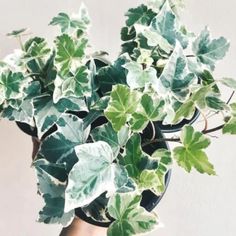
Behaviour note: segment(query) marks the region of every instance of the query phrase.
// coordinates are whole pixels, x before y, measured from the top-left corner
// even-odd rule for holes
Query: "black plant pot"
[[[161,133],[172,133],[180,131],[183,127],[184,126],[188,124],[190,124],[190,125],[194,123],[198,118],[200,114],[199,110],[195,110],[195,112],[192,118],[188,120],[189,119],[185,119],[179,123],[174,125],[163,125],[162,122],[158,122],[159,129],[163,132]]]
[[[171,175],[171,171],[170,171],[166,174],[165,179],[165,184],[166,188],[163,194],[159,196],[155,195],[152,191],[148,190],[144,191],[143,190],[141,203],[140,205],[150,212],[156,207],[161,200],[164,195],[169,184]],[[77,216],[81,219],[90,224],[102,227],[109,227],[109,225],[115,220],[110,217],[108,215],[108,218],[110,218],[110,222],[98,222],[89,217],[85,214],[81,208],[76,208],[75,211],[76,216]],[[166,142],[161,142],[154,144],[150,144],[144,147],[143,151],[150,155],[152,155],[154,151],[155,151],[162,148],[167,149],[169,148]],[[148,139],[150,140],[150,139],[153,135],[153,130],[151,125],[150,123],[141,135],[142,141],[143,142]],[[157,122],[154,123],[155,131],[155,138],[161,139],[164,137],[161,131]],[[107,123],[107,119],[104,117],[100,117],[92,124],[93,128],[94,128],[103,124]]]

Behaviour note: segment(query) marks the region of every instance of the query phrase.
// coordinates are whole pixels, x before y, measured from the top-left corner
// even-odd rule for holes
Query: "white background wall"
[[[208,151],[211,161],[215,163],[215,167],[218,174],[217,178],[193,173],[189,175],[174,165],[171,182],[165,197],[157,208],[158,213],[165,227],[150,235],[171,236],[236,236],[236,205],[235,201],[236,189],[236,137],[217,134],[220,138],[214,139]],[[36,194],[36,184],[33,170],[30,168],[31,144],[30,138],[20,132],[14,124],[6,121],[0,121],[0,128],[0,235],[9,236],[58,236],[60,228],[56,226],[47,226],[36,223],[37,213],[41,205],[41,200]],[[50,19],[60,11],[74,12],[79,8],[80,0],[55,0],[51,1],[45,0],[0,0],[0,59],[18,46],[14,40],[6,38],[5,34],[14,29],[29,27],[34,34],[52,38],[57,29],[47,26]],[[231,42],[231,50],[224,61],[219,64],[216,73],[216,77],[222,75],[236,77],[236,30],[235,26],[236,18],[235,10],[236,6],[235,0],[218,1],[214,0],[187,0],[186,9],[183,15],[183,22],[192,30],[198,32],[207,24],[215,36],[225,35]],[[91,41],[97,49],[109,51],[112,58],[118,54],[120,42],[119,33],[125,19],[123,15],[128,8],[144,1],[124,0],[84,0],[89,9],[93,24],[91,31]],[[212,119],[211,126],[217,125],[218,120]],[[225,89],[225,96],[229,95],[229,91]]]

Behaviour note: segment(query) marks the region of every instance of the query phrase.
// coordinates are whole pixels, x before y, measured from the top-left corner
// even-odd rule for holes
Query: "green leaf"
[[[103,193],[107,191],[109,195],[114,193],[118,189],[125,185],[128,181],[128,176],[126,170],[121,166],[113,162],[115,159],[111,148],[106,142],[100,141],[99,142],[93,143],[84,144],[80,145],[75,148],[79,161],[75,164],[70,173],[68,179],[68,185],[66,189],[66,202],[65,206],[66,212],[71,210],[75,208],[82,207],[89,204],[93,201]]]
[[[128,127],[124,126],[118,133],[114,131],[111,124],[109,123],[108,123],[94,129],[91,131],[91,135],[94,141],[103,141],[109,144],[113,151],[113,153],[115,157],[117,156],[119,152],[121,147],[124,146],[129,137],[129,134]],[[119,138],[122,138],[122,140],[119,140]]]
[[[155,84],[157,80],[157,74],[156,70],[152,67],[149,67],[145,69],[143,69],[142,65],[136,62],[132,61],[132,62],[127,63],[123,66],[128,70],[127,79],[127,83],[131,89],[143,88],[147,84]]]
[[[176,112],[175,117],[173,121],[173,123],[178,123],[184,118],[189,119],[193,117],[195,110],[196,110],[194,101],[190,100],[186,102],[179,107],[179,108]]]
[[[164,101],[159,99],[154,99],[150,96],[148,94],[144,94],[141,99],[141,101],[139,111],[136,112],[132,114],[132,117],[130,122],[132,130],[138,132],[136,131],[141,131],[147,126],[150,121],[155,121],[162,120],[164,116]]]
[[[217,173],[215,173],[213,165],[209,162],[206,154],[203,150],[208,147],[211,141],[200,132],[195,131],[192,126],[187,125],[186,127],[185,125],[181,134],[181,141],[183,145],[184,146],[176,147],[174,150],[174,157],[179,165],[180,166],[184,168],[187,172],[190,172],[194,167],[198,172],[202,173],[206,173],[210,175],[214,175]]]
[[[75,67],[76,62],[80,61],[83,57],[85,54],[85,50],[87,46],[88,40],[84,38],[77,40],[72,39],[69,35],[65,34],[62,35],[57,37],[56,41],[55,41],[57,48],[56,62],[59,64],[61,74],[64,75],[66,74]]]
[[[90,127],[85,128],[82,120],[77,117],[73,115],[68,114],[60,115],[60,119],[57,122],[57,127],[58,125],[57,131],[53,133],[44,139],[41,144],[39,152],[41,156],[42,156],[51,163],[55,163],[60,164],[64,163],[68,174],[72,167],[78,160],[74,150],[77,145],[85,143],[89,135]]]
[[[38,130],[38,135],[40,139],[43,135],[45,133],[53,126],[66,111],[72,111],[87,110],[83,100],[72,98],[65,98],[61,99],[57,104],[53,103],[52,97],[48,95],[41,95],[43,96],[36,97],[33,101],[34,106],[35,110],[35,119]]]
[[[126,84],[126,75],[125,70],[122,66],[126,63],[126,59],[123,55],[122,57],[120,57],[115,61],[113,65],[109,65],[101,68],[101,69],[98,70],[98,74],[96,76],[96,80],[99,82],[100,88],[103,93],[104,94],[111,91],[113,85],[122,84]]]
[[[185,101],[185,100],[190,93],[190,86],[195,80],[196,82],[196,77],[194,73],[190,73],[188,68],[187,61],[187,60],[184,54],[183,49],[179,43],[177,43],[174,51],[173,52],[160,77],[159,82],[155,87],[156,91],[160,94],[166,95],[171,92],[175,98],[181,102]]]
[[[193,42],[193,51],[198,58],[198,60],[204,64],[208,65],[212,70],[216,67],[215,66],[216,61],[223,59],[226,54],[228,50],[230,45],[228,41],[223,37],[221,37],[217,39],[211,40],[210,37],[210,33],[207,27],[201,32],[201,33],[199,37]]]
[[[138,234],[151,232],[155,228],[158,223],[157,217],[153,213],[149,213],[145,211],[145,209],[140,206],[141,196],[133,194],[116,194],[115,196],[111,197],[109,201],[108,208],[109,213],[115,220],[108,229],[108,236],[113,236],[117,235],[122,236],[132,236]]]
[[[129,9],[129,10],[126,14],[126,15],[128,18],[126,22],[126,25],[130,27],[137,23],[145,25],[149,25],[154,17],[156,16],[156,13],[152,11],[153,10],[146,8],[148,7],[143,4],[136,8],[133,8]]]
[[[235,135],[236,133],[236,103],[234,103],[230,105],[231,109],[231,117],[229,121],[224,125],[223,129],[223,133],[226,134],[230,134]]]
[[[19,37],[20,36],[23,34],[27,31],[27,28],[23,28],[19,30],[13,30],[12,32],[8,33],[7,32],[7,36]]]
[[[108,108],[105,111],[105,115],[110,122],[111,122],[113,127],[115,131],[119,131],[126,123],[128,121],[129,115],[134,113],[136,109],[138,103],[140,99],[139,93],[135,91],[131,91],[127,86],[121,85],[114,85],[111,94],[111,99],[109,102]]]

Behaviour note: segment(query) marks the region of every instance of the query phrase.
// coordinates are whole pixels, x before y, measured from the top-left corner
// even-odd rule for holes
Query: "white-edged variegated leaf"
[[[39,213],[39,217],[38,221],[48,224],[62,224],[64,227],[69,225],[72,221],[74,217],[74,209],[68,213],[64,213],[65,200],[64,195],[65,190],[67,182],[67,175],[64,164],[56,164],[50,163],[44,159],[37,159],[33,164],[34,168],[35,168],[38,180],[38,190],[40,194],[44,198],[45,205]]]
[[[11,121],[16,121],[29,124],[29,125],[34,126],[35,126],[34,119],[33,120],[34,110],[32,100],[28,99],[27,99],[23,101],[22,101],[19,108],[17,109],[10,105],[5,108],[4,109],[2,115],[3,118],[6,118]]]
[[[107,216],[107,209],[108,201],[109,199],[107,198],[105,192],[88,205],[80,209],[85,213],[87,217],[91,217],[94,220],[98,222],[110,222],[110,220]]]
[[[79,30],[86,31],[90,24],[90,19],[87,8],[86,7],[84,3],[82,3],[80,7],[79,12],[78,14],[74,14],[71,16],[65,13],[60,13],[55,17],[51,20],[50,25],[57,25],[60,27],[61,31],[61,33],[65,33],[72,34]]]
[[[56,104],[54,103],[52,97],[49,95],[41,95],[43,96],[36,97],[33,102],[35,111],[34,110],[36,124],[38,129],[38,136],[40,139],[43,135],[45,133],[57,122],[64,112],[68,111],[86,111],[87,109],[84,100],[76,98],[63,98],[59,100]]]
[[[132,62],[127,63],[123,66],[128,70],[127,79],[127,83],[131,89],[143,88],[147,84],[155,84],[157,80],[157,74],[156,70],[152,67],[149,67],[145,69],[142,68],[142,65],[136,62],[132,61]]]
[[[152,156],[152,158],[156,159],[158,162],[158,168],[155,170],[144,170],[141,174],[140,179],[140,183],[139,187],[143,189],[150,189],[157,195],[161,195],[165,190],[165,178],[168,171],[169,171],[172,164],[171,152],[169,150],[163,149],[158,149]]]
[[[159,46],[162,50],[168,54],[173,50],[173,45],[172,45],[161,35],[150,27],[148,28],[144,28],[142,32],[142,34],[146,39],[147,37],[147,44],[152,47],[154,47]]]
[[[39,153],[46,159],[51,163],[61,164],[65,164],[67,172],[69,172],[73,166],[78,160],[76,155],[74,149],[77,145],[85,143],[89,135],[90,130],[90,126],[85,128],[83,121],[74,115],[68,114],[62,114],[60,118],[57,122],[58,130],[44,139],[41,143]]]
[[[115,194],[116,190],[124,186],[128,181],[128,175],[124,167],[112,162],[115,160],[111,147],[107,143],[103,141],[98,142],[79,145],[75,148],[75,150],[79,160],[73,167],[69,175],[68,180],[68,185],[66,189],[65,197],[66,201],[65,208],[66,212],[67,212],[75,208],[82,207],[89,204],[93,201],[103,193],[108,191],[108,195]]]
[[[68,97],[78,97],[78,98],[86,96],[86,97],[91,96],[91,90],[92,92],[91,83],[91,77],[87,68],[88,67],[83,66],[78,68],[77,68],[76,72],[71,76],[67,78],[63,78],[58,75],[55,80],[54,85],[55,83],[55,88],[53,94],[53,99],[54,103],[57,103],[60,99]]]
[[[183,33],[181,28],[179,25],[178,19],[176,15],[173,11],[170,5],[169,1],[165,1],[165,2],[157,16],[152,20],[151,27],[152,31],[156,32],[165,39],[166,39],[169,44],[173,46],[175,46],[178,40],[181,44],[184,49],[188,46],[188,41],[187,36]]]
[[[210,35],[210,33],[207,27],[201,32],[201,33],[197,39],[193,42],[193,51],[197,57],[200,62],[207,65],[213,70],[217,61],[223,59],[226,54],[228,50],[230,45],[228,41],[223,37],[221,37],[217,39],[211,40]]]
[[[129,193],[125,194],[117,194],[111,197],[108,204],[108,212],[115,220],[108,229],[108,236],[132,236],[150,232],[156,228],[158,224],[158,220],[157,216],[153,213],[146,212],[144,208],[140,206],[141,196],[134,193]]]
[[[184,54],[183,49],[179,43],[176,43],[176,45],[175,50],[174,50],[159,79],[158,82],[157,86],[154,87],[156,90],[158,94],[162,94],[165,98],[169,94],[173,95],[177,100],[184,102],[190,93],[190,86],[194,81],[195,83],[197,79],[194,73],[190,73],[188,69],[187,60]]]
[[[60,224],[64,227],[66,227],[71,224],[75,216],[74,210],[72,210],[69,212],[64,212],[65,199],[62,197],[58,197],[54,198],[49,195],[50,194],[45,194],[44,197],[45,205],[41,211],[39,213],[39,217],[38,221],[41,222],[48,224]]]
[[[153,97],[153,98],[147,94],[144,94],[141,99],[140,107],[138,108],[136,112],[132,114],[132,117],[130,121],[131,127],[132,130],[136,132],[141,131],[147,126],[150,121],[155,121],[162,120],[164,116],[164,107],[165,103],[163,100]]]
[[[97,127],[91,131],[91,135],[94,141],[103,141],[108,143],[111,147],[113,151],[113,153],[115,157],[117,156],[119,152],[121,147],[125,145],[125,144],[129,138],[129,128],[126,126],[122,127],[122,129],[121,130],[117,132],[113,129],[111,124],[109,123],[108,123],[101,126]]]

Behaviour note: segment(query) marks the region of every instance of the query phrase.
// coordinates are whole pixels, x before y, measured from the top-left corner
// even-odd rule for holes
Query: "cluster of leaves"
[[[225,38],[211,39],[209,31],[206,27],[198,37],[190,32],[179,22],[178,11],[182,4],[182,0],[149,0],[147,5],[141,5],[128,11],[126,25],[121,31],[122,45],[122,52],[114,63],[106,64],[103,58],[98,59],[96,54],[89,54],[88,32],[90,21],[86,8],[82,5],[78,14],[70,16],[62,12],[51,20],[50,25],[60,26],[61,34],[55,38],[53,46],[50,47],[45,39],[37,37],[32,38],[21,44],[21,48],[5,58],[0,64],[0,117],[30,125],[37,133],[41,142],[39,151],[33,163],[38,177],[38,189],[45,202],[45,206],[40,212],[39,222],[48,223],[59,223],[65,226],[71,222],[75,213],[74,208],[81,208],[87,216],[99,222],[110,222],[111,216],[114,220],[108,231],[108,235],[133,235],[150,231],[159,223],[155,214],[147,212],[140,205],[143,190],[150,190],[158,196],[162,195],[166,187],[165,179],[174,160],[189,173],[193,168],[201,173],[215,174],[214,166],[209,162],[205,150],[211,142],[206,135],[210,130],[197,131],[190,125],[184,125],[180,137],[172,140],[180,143],[172,152],[163,144],[164,138],[159,134],[158,125],[170,125],[174,127],[185,119],[191,119],[197,109],[204,117],[207,112],[220,112],[225,115],[223,133],[236,134],[236,104],[228,104],[220,98],[219,83],[236,90],[236,81],[230,78],[215,80],[213,74],[216,62],[224,57],[229,47],[229,43]],[[9,35],[21,40],[26,29],[11,32]],[[150,144],[156,150],[151,153],[143,151]],[[145,135],[150,126],[153,130],[152,137]],[[100,118],[104,121],[99,127],[95,121]]]

